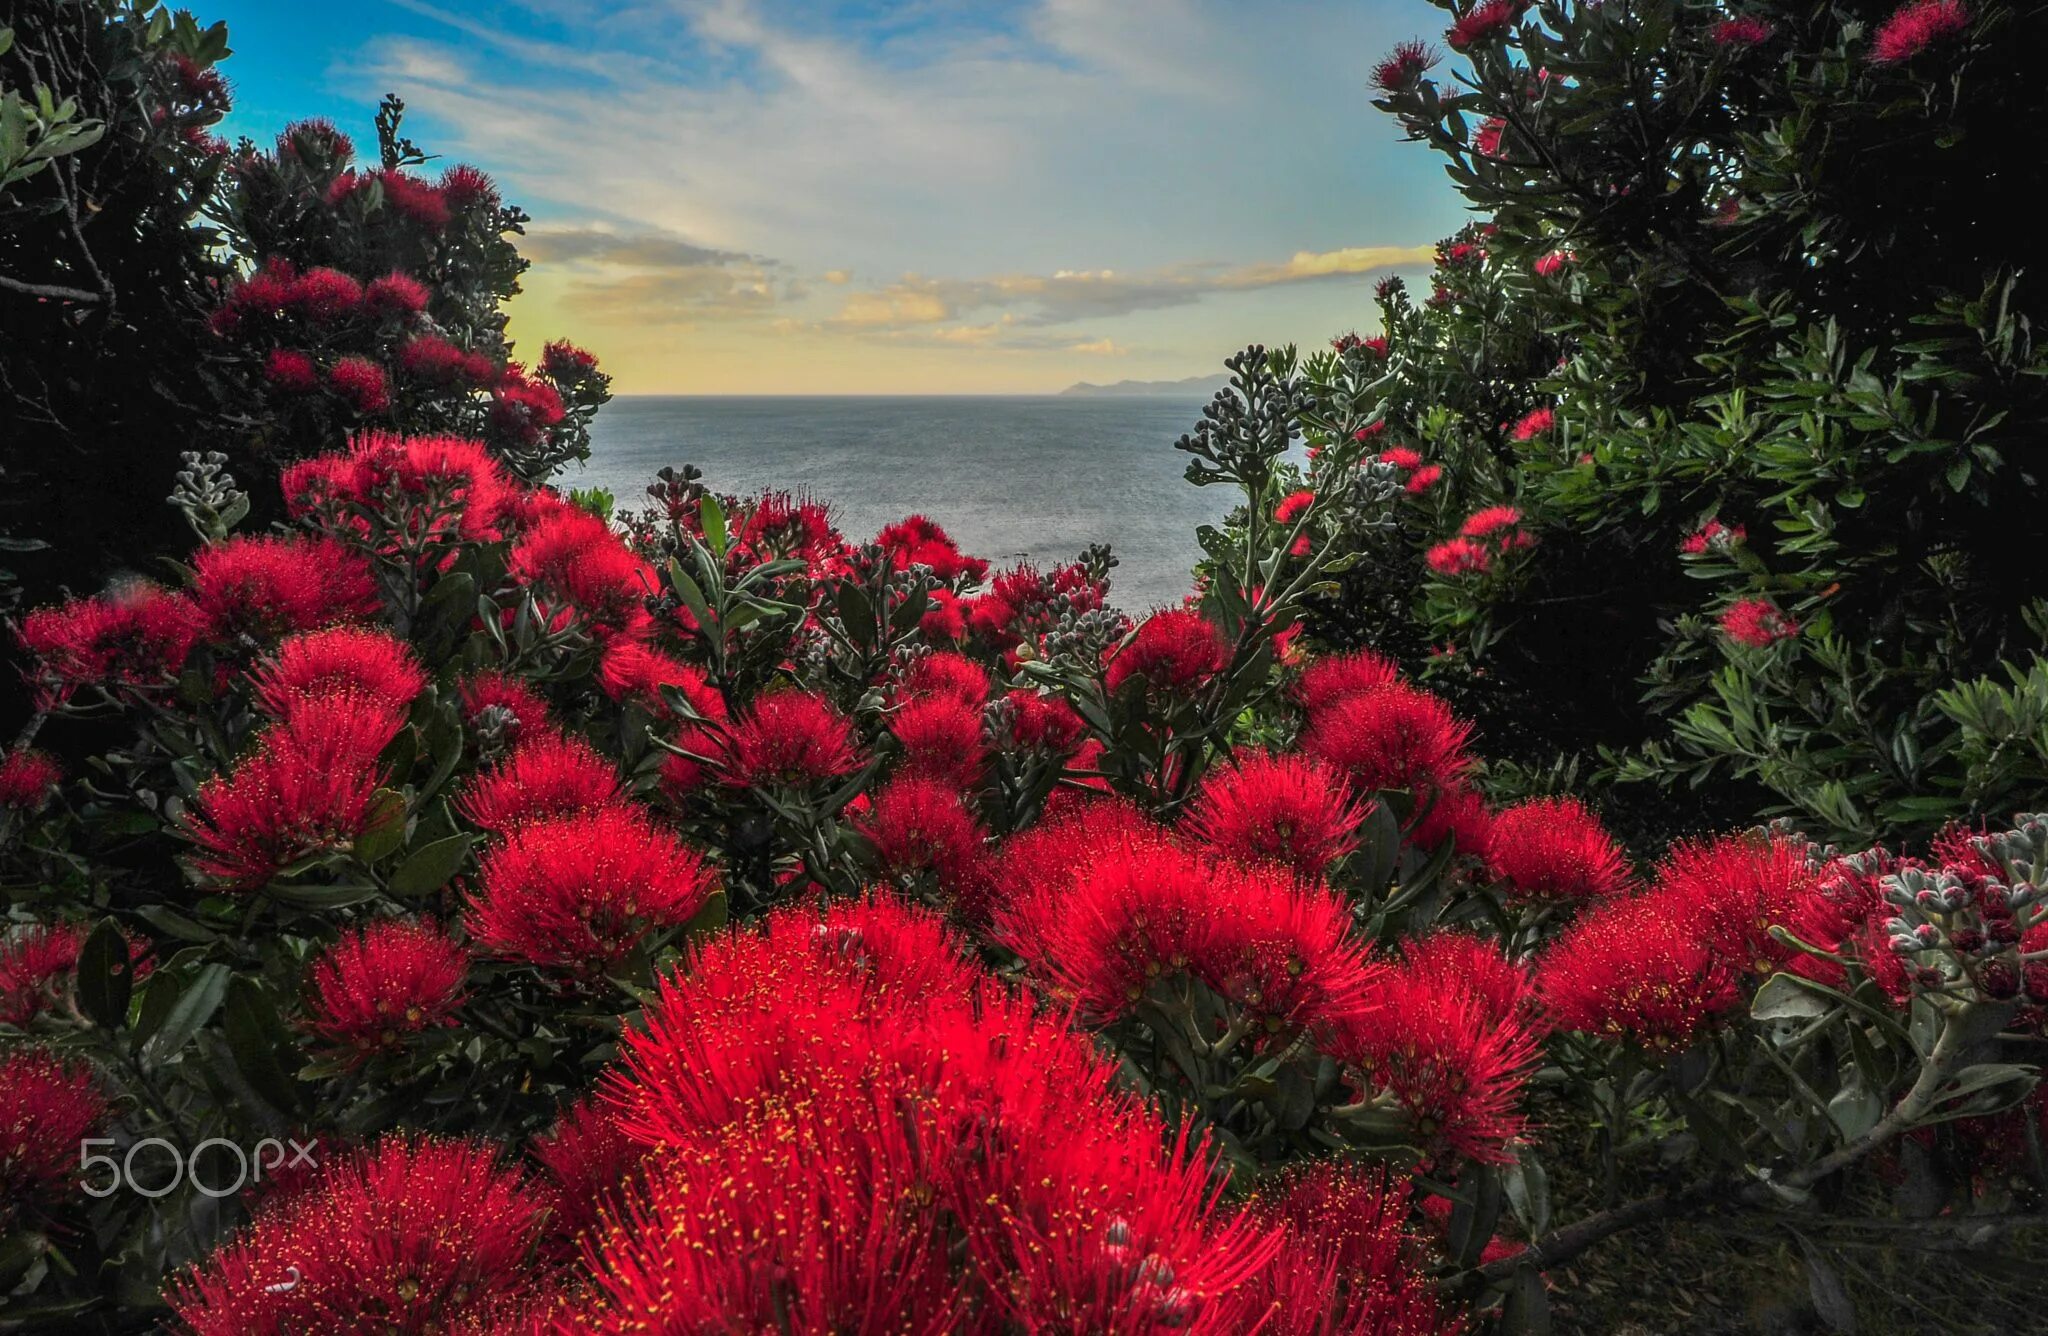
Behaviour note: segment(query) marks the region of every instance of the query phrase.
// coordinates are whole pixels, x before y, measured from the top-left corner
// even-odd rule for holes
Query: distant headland
[[[1124,380],[1105,385],[1083,382],[1075,384],[1060,392],[1062,396],[1084,396],[1088,397],[1169,395],[1180,396],[1208,396],[1225,387],[1229,379],[1226,374],[1219,373],[1176,380],[1158,381]]]

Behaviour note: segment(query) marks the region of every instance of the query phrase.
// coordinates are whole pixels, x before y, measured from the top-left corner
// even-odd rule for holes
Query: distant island
[[[1218,373],[1167,381],[1123,380],[1105,385],[1083,382],[1075,384],[1060,392],[1062,396],[1108,397],[1135,396],[1209,396],[1225,387],[1229,380],[1228,374]]]

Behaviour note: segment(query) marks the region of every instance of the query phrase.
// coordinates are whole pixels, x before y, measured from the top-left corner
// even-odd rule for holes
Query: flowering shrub
[[[1136,620],[1112,608],[1101,552],[1056,570],[992,571],[919,517],[852,543],[818,502],[716,493],[692,469],[661,476],[645,510],[614,526],[463,439],[366,431],[286,476],[288,528],[204,540],[179,587],[134,588],[35,611],[19,636],[51,739],[77,718],[123,738],[81,770],[10,752],[0,842],[10,923],[0,961],[0,1172],[9,1176],[10,1315],[67,1312],[195,1330],[629,1330],[720,1321],[842,1330],[895,1313],[930,1331],[1454,1331],[1467,1321],[1540,1322],[1546,1273],[1617,1230],[1710,1208],[1730,1226],[1788,1211],[1824,1235],[1845,1184],[1907,1156],[1973,1167],[1918,1209],[2003,1219],[2038,1191],[2006,1147],[2025,1144],[2048,981],[2047,827],[1948,837],[1925,858],[1819,849],[1781,831],[1685,843],[1641,869],[1581,803],[1542,797],[1491,810],[1475,786],[1485,739],[1445,701],[1373,652],[1307,653],[1293,634],[1306,596],[1362,524],[1408,493],[1369,435],[1325,443],[1317,464],[1353,481],[1289,505],[1273,406],[1299,402],[1302,383],[1256,349],[1183,447],[1196,477],[1241,489],[1250,523],[1215,545],[1201,592]],[[1586,1168],[1578,1130],[1601,1127],[1613,1148],[1649,1138],[1666,1167],[1640,1198],[1558,1225],[1547,1183]],[[221,1191],[218,1143],[317,1145],[313,1165]],[[1467,535],[1512,558],[1526,550],[1518,511],[1476,512]]]
[[[216,537],[253,505],[261,523],[282,515],[269,478],[298,457],[332,450],[365,426],[419,434],[457,431],[532,480],[587,452],[590,416],[608,397],[608,380],[589,353],[559,341],[515,361],[503,308],[525,266],[512,243],[526,219],[481,171],[462,164],[425,178],[425,154],[400,133],[402,104],[386,98],[367,162],[340,128],[317,120],[290,125],[271,149],[225,142],[213,131],[230,108],[227,30],[144,0],[24,0],[0,46],[0,103],[10,128],[0,143],[0,314],[8,334],[7,364],[0,376],[0,437],[42,446],[5,451],[0,611],[15,606],[18,582],[38,602],[118,573],[145,570],[180,541],[178,514],[160,503],[175,490],[187,521]],[[223,492],[212,481],[227,464],[251,486]],[[181,449],[222,458],[180,468]]]
[[[1893,5],[1451,4],[1444,35],[1400,46],[1372,73],[1382,109],[1435,154],[1481,220],[1441,244],[1428,290],[1381,285],[1378,337],[1345,336],[1300,364],[1308,399],[1296,419],[1312,447],[1363,430],[1407,481],[1395,524],[1345,541],[1352,562],[1307,618],[1311,640],[1378,647],[1474,716],[1494,743],[1500,797],[1599,781],[1601,803],[1643,838],[1780,812],[1825,839],[1926,838],[1952,818],[1979,822],[2040,801],[2048,774],[2039,728],[2042,610],[2027,554],[2042,544],[2041,476],[2022,461],[2041,428],[2040,279],[2022,232],[1998,222],[2017,170],[1993,126],[2044,111],[2030,56],[2043,16],[2032,7],[1912,2]],[[1507,507],[1518,515],[1512,545],[1470,530]],[[1328,489],[1332,475],[1318,461],[1287,488]]]

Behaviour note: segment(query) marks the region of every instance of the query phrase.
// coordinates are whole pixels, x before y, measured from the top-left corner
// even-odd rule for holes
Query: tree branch
[[[22,293],[30,296],[98,305],[103,301],[101,294],[80,288],[29,283],[0,274],[0,288]]]

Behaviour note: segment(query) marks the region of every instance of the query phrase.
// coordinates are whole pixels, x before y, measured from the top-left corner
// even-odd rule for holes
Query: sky
[[[1387,273],[1421,274],[1434,243],[1466,219],[1436,159],[1370,105],[1369,69],[1399,39],[1439,34],[1445,15],[1421,0],[631,0],[188,0],[201,20],[226,19],[234,55],[223,64],[237,97],[226,132],[266,140],[291,119],[327,115],[365,144],[382,93],[406,99],[406,133],[430,153],[483,166],[533,218],[521,249],[534,263],[512,308],[512,334],[530,354],[545,338],[566,337],[596,352],[622,394],[1048,393],[1078,382],[1206,375],[1244,344],[1312,343],[1376,323],[1371,289]]]

